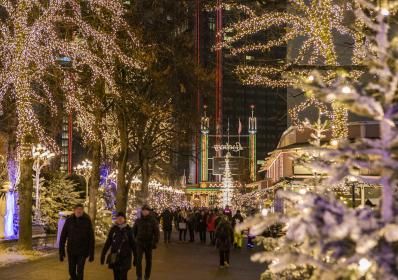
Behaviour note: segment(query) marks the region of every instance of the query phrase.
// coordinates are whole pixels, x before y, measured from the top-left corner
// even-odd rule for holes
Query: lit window
[[[216,27],[215,20],[215,18],[211,17],[209,17],[209,29],[213,31],[215,31]]]

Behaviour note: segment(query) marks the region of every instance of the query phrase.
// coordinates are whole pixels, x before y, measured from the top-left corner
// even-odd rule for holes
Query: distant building
[[[304,153],[312,153],[312,147],[309,143],[312,131],[305,129],[300,130],[295,127],[289,127],[283,134],[276,149],[269,154],[259,172],[265,173],[265,177],[266,187],[270,187],[284,180],[288,180],[293,189],[303,187],[303,182],[314,177],[314,171],[295,161],[294,158]],[[351,140],[362,138],[374,139],[379,137],[379,125],[375,122],[353,122],[348,124],[349,138]],[[356,197],[358,201],[356,205],[364,204],[368,198],[375,204],[379,203],[380,187],[365,185],[358,182],[358,187],[353,190],[357,193]],[[364,168],[359,171],[359,175],[366,177],[375,178],[380,175],[380,171],[376,169],[366,169]],[[329,131],[324,139],[325,143],[332,141],[331,132]],[[351,190],[348,190],[348,196],[351,196]],[[347,186],[351,185],[348,181]]]
[[[207,105],[210,122],[210,135],[224,135],[225,137],[217,139],[209,137],[209,146],[227,142],[228,126],[230,135],[238,135],[239,126],[242,130],[242,134],[247,134],[249,119],[251,112],[251,106],[254,105],[257,119],[257,130],[256,153],[261,158],[276,147],[279,137],[286,128],[287,118],[286,89],[275,89],[257,86],[247,86],[242,84],[237,76],[233,72],[236,66],[240,64],[251,64],[263,59],[281,59],[286,57],[286,48],[278,48],[268,57],[260,56],[256,54],[235,57],[230,55],[228,49],[215,50],[214,45],[224,38],[218,38],[217,33],[234,20],[237,11],[221,10],[209,12],[203,10],[203,1],[196,0],[197,8],[195,16],[195,41],[199,63],[206,68],[214,70],[215,76],[215,86],[209,92],[198,92],[198,110],[202,110],[203,105]],[[190,163],[189,184],[198,184],[202,181],[199,175],[199,161],[200,153],[199,140],[193,142],[193,159]],[[240,141],[244,149],[248,149],[249,143],[247,137],[242,137],[238,140],[234,136],[233,141]],[[284,1],[270,1],[269,7],[280,8]],[[220,181],[220,177],[212,175],[210,170],[209,181]],[[219,4],[224,1],[213,1]],[[260,38],[253,38],[254,42]],[[210,154],[210,158],[216,155]]]

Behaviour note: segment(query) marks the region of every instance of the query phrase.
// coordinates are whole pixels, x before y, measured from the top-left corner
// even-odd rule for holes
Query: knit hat
[[[146,210],[151,211],[151,207],[150,209],[149,205],[146,204],[142,206],[142,210]]]
[[[80,208],[84,208],[83,204],[79,203],[77,203],[74,207],[74,209]]]
[[[126,214],[123,212],[118,212],[116,215],[116,217],[122,217],[126,219]]]

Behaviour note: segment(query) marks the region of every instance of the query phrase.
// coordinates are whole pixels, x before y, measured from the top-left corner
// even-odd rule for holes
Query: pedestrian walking
[[[195,240],[195,213],[192,211],[191,210],[188,214],[187,225],[189,233],[189,242],[193,243]]]
[[[206,243],[206,239],[207,223],[207,216],[205,212],[205,211],[202,210],[198,218],[198,227],[200,238],[200,242],[204,244]]]
[[[243,233],[242,231],[238,231],[236,230],[236,226],[243,222],[244,220],[242,215],[241,214],[240,210],[237,210],[236,214],[232,217],[232,225],[234,232],[234,247],[240,249],[242,248],[243,238]]]
[[[126,223],[126,216],[124,212],[119,212],[116,216],[116,220],[114,225],[111,228],[109,232],[101,254],[101,265],[105,264],[105,259],[109,268],[113,270],[114,278],[116,280],[127,280],[127,275],[132,266],[132,258],[135,247],[135,244],[131,227]],[[110,252],[107,256],[107,254],[110,248]]]
[[[179,220],[178,224],[179,234],[179,240],[182,241],[186,241],[187,227],[187,213],[183,210],[181,210],[179,214]]]
[[[159,240],[159,225],[156,219],[151,215],[151,211],[149,205],[143,205],[141,213],[141,217],[137,219],[133,227],[133,233],[135,238],[136,248],[136,270],[137,280],[142,280],[142,260],[145,254],[146,265],[145,270],[145,275],[144,279],[149,280],[150,278],[152,266],[152,250],[156,249],[157,244]]]
[[[89,262],[94,262],[94,253],[95,241],[92,223],[90,217],[84,212],[84,208],[82,204],[77,204],[74,209],[74,213],[69,217],[67,219],[62,230],[59,245],[59,255],[61,263],[65,257],[65,245],[67,242],[67,253],[69,270],[70,280],[83,280],[84,276],[84,270],[86,259],[89,258]]]
[[[162,227],[164,234],[164,242],[166,243],[170,243],[171,239],[172,228],[173,224],[173,215],[169,209],[167,207],[163,212],[161,216],[162,222]]]
[[[216,228],[215,224],[216,220],[216,216],[213,211],[210,211],[210,212],[207,218],[207,231],[209,232],[210,240],[211,243],[214,247],[215,243],[215,228]]]
[[[233,235],[233,230],[226,216],[222,216],[220,219],[219,223],[217,226],[215,236],[216,234],[216,245],[219,251],[220,263],[220,268],[229,267],[230,263],[230,248],[232,245],[234,236]]]

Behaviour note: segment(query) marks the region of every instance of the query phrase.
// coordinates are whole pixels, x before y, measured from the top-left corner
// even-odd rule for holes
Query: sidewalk
[[[215,279],[232,280],[258,280],[264,269],[264,265],[250,262],[250,254],[253,252],[246,249],[232,251],[231,262],[231,267],[227,269],[218,269],[218,254],[216,249],[207,245],[174,242],[168,245],[160,244],[154,253],[153,274],[151,279],[156,280],[211,280]],[[35,261],[14,265],[0,269],[0,279],[15,280],[40,280],[44,279],[59,280],[63,280],[68,279],[67,268],[67,262],[60,263],[57,256],[52,255]],[[85,277],[88,280],[104,280],[113,279],[111,271],[105,266],[100,266],[99,261],[100,247],[96,249],[96,258],[94,263],[87,263]],[[129,279],[136,279],[135,275],[135,269],[132,269],[129,274]]]

